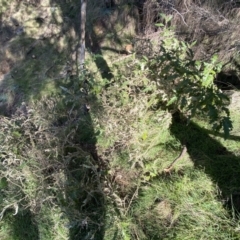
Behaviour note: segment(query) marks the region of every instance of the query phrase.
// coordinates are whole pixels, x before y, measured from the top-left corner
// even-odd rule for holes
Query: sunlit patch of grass
[[[43,42],[39,42],[38,45],[33,48],[30,53],[23,58],[21,56],[15,59],[15,63],[10,75],[4,79],[1,85],[3,92],[8,95],[11,93],[22,97],[17,98],[23,100],[40,98],[41,96],[50,95],[59,92],[61,83],[63,76],[59,74],[65,65],[65,54],[60,53],[50,44],[46,44]],[[32,45],[38,41],[35,40],[25,39],[25,41],[16,40],[12,42],[10,47],[13,49],[10,51],[18,55],[19,43],[23,48],[24,44],[29,47],[30,41]],[[7,100],[10,101],[10,98]]]
[[[43,206],[41,210],[38,214],[35,220],[37,224],[39,233],[39,239],[44,239],[55,240],[60,238],[61,239],[68,239],[69,235],[69,231],[68,226],[69,222],[66,216],[59,207],[55,206],[55,207],[44,205]]]
[[[139,199],[134,204],[131,212],[140,227],[139,231],[145,234],[146,239],[237,239],[239,236],[232,225],[231,221],[227,212],[217,198],[217,192],[215,187],[211,180],[204,171],[191,168],[186,168],[180,173],[175,172],[168,176],[162,176],[155,179],[155,180],[143,187],[139,194]]]

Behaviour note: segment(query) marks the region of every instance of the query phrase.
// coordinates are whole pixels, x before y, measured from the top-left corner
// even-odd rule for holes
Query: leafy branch
[[[161,94],[157,93],[161,103],[164,103],[166,107],[174,111],[180,111],[183,115],[189,119],[199,114],[204,114],[208,119],[214,130],[218,130],[223,129],[226,138],[232,129],[232,124],[228,108],[229,100],[227,96],[223,94],[221,90],[214,84],[214,80],[217,74],[221,71],[222,65],[218,61],[217,55],[213,56],[209,63],[193,60],[193,54],[191,50],[192,45],[179,41],[173,36],[164,41],[160,47],[160,54],[156,53],[152,58],[144,58],[148,71],[148,77],[154,81],[158,90],[163,90]]]

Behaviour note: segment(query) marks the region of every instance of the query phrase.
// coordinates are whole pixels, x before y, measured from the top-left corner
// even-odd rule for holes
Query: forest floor
[[[103,11],[96,7],[89,17],[92,21],[88,22],[86,64],[88,71],[79,74],[76,65],[78,37],[78,27],[76,17],[80,6],[62,1],[58,2],[43,0],[41,4],[15,1],[2,1],[0,41],[0,94],[1,130],[0,205],[2,209],[0,216],[0,239],[5,240],[110,239],[142,239],[240,239],[239,217],[240,205],[240,115],[238,103],[234,98],[230,107],[233,130],[225,141],[223,132],[215,133],[202,115],[189,121],[162,108],[154,109],[150,108],[151,96],[144,82],[151,84],[140,71],[142,67],[138,52],[146,55],[163,40],[160,31],[150,36],[151,43],[145,38],[136,36],[136,20],[134,10],[124,4],[120,10],[111,12],[107,9]],[[126,54],[125,47],[135,39],[135,54]],[[170,171],[165,171],[182,152],[183,154],[174,164]]]

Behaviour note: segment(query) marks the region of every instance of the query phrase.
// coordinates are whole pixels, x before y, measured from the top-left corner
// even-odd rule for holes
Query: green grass
[[[106,89],[100,87],[101,94],[90,98],[91,111],[89,115],[84,115],[81,109],[73,108],[73,115],[69,118],[68,109],[75,97],[63,92],[61,97],[54,96],[48,99],[44,98],[42,104],[34,102],[35,109],[30,121],[35,125],[40,123],[45,127],[50,126],[62,116],[64,123],[68,118],[68,125],[59,127],[60,135],[56,135],[56,129],[48,134],[59,142],[65,148],[65,152],[62,156],[60,148],[55,150],[50,140],[47,147],[41,138],[37,140],[38,152],[34,145],[28,149],[28,155],[27,168],[22,167],[18,170],[26,177],[28,182],[24,184],[23,191],[31,205],[38,194],[39,190],[43,191],[43,198],[58,196],[53,202],[47,200],[34,215],[25,214],[25,220],[30,229],[26,236],[22,233],[16,232],[21,230],[25,232],[25,222],[17,220],[21,213],[16,217],[8,214],[2,219],[0,236],[4,239],[28,239],[60,239],[81,239],[93,237],[97,239],[204,239],[239,239],[237,212],[237,203],[233,202],[235,211],[225,203],[231,195],[238,190],[239,183],[239,157],[233,152],[238,149],[239,144],[236,138],[223,141],[223,135],[212,132],[207,124],[199,118],[188,124],[176,116],[172,117],[168,112],[160,109],[154,111],[148,107],[148,96],[138,91],[130,97],[122,98],[122,91],[117,90],[126,87],[125,80],[119,79]],[[50,174],[50,190],[44,190],[46,176],[39,169],[47,169],[45,157],[55,168],[53,155],[62,157],[67,167],[66,172],[58,172],[58,168]],[[187,145],[188,153],[175,164],[171,174],[165,174],[163,170],[179,155],[183,144]],[[88,153],[95,149],[107,166],[96,173],[97,165]],[[24,133],[17,128],[13,137],[17,140]],[[127,89],[137,83],[138,77],[129,80]],[[75,125],[74,114],[80,114],[79,125]],[[43,149],[48,149],[52,146],[52,153],[43,154]],[[61,142],[67,137],[69,141],[65,147]],[[89,144],[83,148],[79,148],[79,143]],[[234,120],[235,132],[238,128],[238,122]],[[38,159],[37,165],[29,157]],[[34,135],[35,128],[30,128]],[[109,100],[100,102],[105,98]],[[68,137],[67,132],[73,137]],[[51,181],[56,181],[53,186]]]
[[[142,183],[147,182],[146,187],[144,183],[140,189],[128,216],[122,220],[123,222],[131,220],[131,224],[125,225],[132,239],[221,239],[239,239],[239,234],[235,229],[237,225],[237,220],[232,219],[231,211],[220,200],[227,199],[234,190],[238,188],[239,184],[239,158],[226,152],[223,156],[216,154],[224,148],[218,141],[213,138],[208,137],[205,130],[193,123],[187,126],[180,123],[173,123],[171,127],[171,135],[164,139],[164,131],[162,141],[151,148],[151,142],[146,143],[146,147],[150,149],[146,153],[147,158],[144,158],[144,169]],[[161,170],[178,155],[175,149],[179,149],[179,141],[187,143],[189,156],[175,164],[175,171],[170,175],[164,175]],[[142,146],[142,156],[144,151],[144,146]],[[156,129],[156,134],[160,132]],[[120,163],[115,166],[121,166]],[[122,235],[121,239],[125,239]]]
[[[237,235],[232,227],[230,219],[228,219],[226,210],[223,207],[221,203],[217,201],[217,194],[216,189],[209,176],[204,171],[187,168],[180,173],[174,173],[170,176],[165,176],[159,177],[143,188],[139,194],[139,198],[133,206],[132,213],[137,222],[138,226],[143,226],[138,230],[145,234],[145,239],[238,239]]]
[[[88,55],[88,67],[93,71],[79,78],[60,78],[59,73],[64,68],[70,51],[68,46],[56,45],[58,39],[47,39],[39,41],[29,54],[22,54],[36,41],[32,35],[11,39],[9,49],[15,64],[11,72],[13,77],[7,76],[1,84],[1,100],[16,108],[24,100],[27,104],[29,112],[27,116],[21,112],[9,118],[2,118],[1,124],[0,187],[1,192],[0,203],[1,207],[18,202],[20,211],[15,216],[12,209],[7,209],[0,224],[0,240],[33,240],[83,239],[126,240],[171,239],[175,240],[214,239],[240,239],[238,212],[240,208],[238,201],[238,195],[240,183],[239,134],[240,130],[239,115],[236,111],[232,111],[234,130],[226,141],[222,133],[214,133],[204,118],[195,119],[187,125],[185,120],[162,109],[151,107],[159,104],[150,88],[151,82],[146,77],[134,55],[112,65],[112,57],[118,58],[118,54],[108,47],[112,46],[110,39],[105,40],[106,51],[99,52],[99,56]],[[163,172],[181,152],[183,145],[187,145],[187,154],[174,164],[173,171],[169,174]],[[114,34],[117,48],[121,48],[121,43],[128,40],[116,38],[123,27],[120,23],[115,25]],[[92,86],[87,97],[81,92],[83,78],[88,81]],[[88,114],[84,109],[86,100],[91,108]],[[67,91],[62,90],[60,86],[65,87]],[[72,8],[70,13],[74,15]]]
[[[127,101],[119,96],[121,92],[115,90],[115,88],[121,89],[121,79],[107,89],[112,94],[110,99],[119,99],[118,104],[109,102],[109,105],[104,105],[106,118],[102,114],[96,122],[101,122],[102,133],[97,142],[101,153],[107,148],[110,160],[110,167],[109,176],[114,182],[112,186],[115,196],[109,196],[107,219],[107,229],[105,233],[105,239],[239,239],[240,235],[237,229],[238,219],[234,218],[238,211],[233,212],[229,205],[229,198],[239,185],[239,159],[233,150],[240,148],[237,138],[230,135],[229,140],[224,140],[222,133],[217,134],[211,130],[211,126],[207,125],[205,119],[195,119],[190,123],[174,115],[173,120],[167,112],[146,110],[144,97],[140,94]],[[188,153],[174,165],[174,170],[169,176],[162,171],[180,154],[182,145],[187,145]],[[140,84],[133,79],[128,82],[128,86]],[[238,121],[234,121],[234,130],[238,132]],[[104,139],[113,144],[104,145]],[[232,119],[238,119],[234,114]]]
[[[13,211],[8,211],[10,212],[6,212],[6,216],[4,216],[4,221],[1,221],[0,226],[0,238],[3,240],[24,240],[24,239],[28,240],[35,239],[39,239],[38,228],[38,227],[32,215],[29,211],[19,213],[15,216],[13,216]]]

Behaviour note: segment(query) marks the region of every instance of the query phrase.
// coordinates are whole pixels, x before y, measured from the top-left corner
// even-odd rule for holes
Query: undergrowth
[[[176,40],[170,31],[163,29],[171,40],[163,42],[161,48],[147,56],[141,56],[134,54],[115,64],[111,67],[112,78],[101,78],[87,69],[73,79],[67,76],[54,94],[45,97],[41,97],[40,101],[23,102],[10,117],[1,116],[0,126],[2,130],[0,134],[0,173],[1,239],[134,239],[239,239],[239,222],[236,211],[227,207],[228,198],[238,185],[239,159],[218,141],[216,136],[223,137],[224,133],[202,128],[206,122],[218,124],[214,130],[224,126],[225,133],[230,134],[231,123],[227,106],[228,100],[212,83],[219,69],[219,65],[214,57],[210,63],[201,63],[192,61],[189,46]],[[187,153],[175,164],[170,172],[164,171],[182,151],[183,145],[187,146]],[[201,114],[204,121],[192,119]],[[227,159],[231,159],[231,164],[227,165]],[[26,231],[28,225],[31,231]]]

